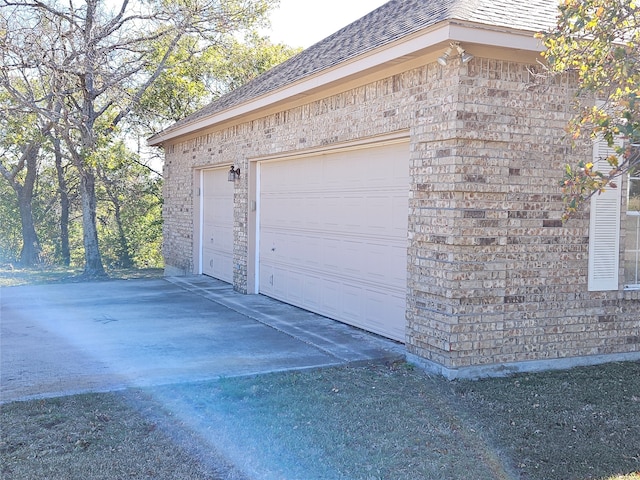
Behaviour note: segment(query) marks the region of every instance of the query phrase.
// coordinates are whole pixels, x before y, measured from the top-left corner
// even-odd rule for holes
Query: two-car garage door
[[[259,165],[259,287],[260,293],[397,340],[404,341],[406,296],[408,195],[408,142],[355,149],[285,160],[264,162]]]

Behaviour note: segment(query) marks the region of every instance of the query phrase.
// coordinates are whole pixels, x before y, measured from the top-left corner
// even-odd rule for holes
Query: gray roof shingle
[[[225,95],[168,128],[165,132],[233,107],[353,58],[408,35],[446,20],[457,20],[534,32],[548,28],[554,23],[557,11],[558,0],[392,0],[382,6],[268,71],[241,87]]]

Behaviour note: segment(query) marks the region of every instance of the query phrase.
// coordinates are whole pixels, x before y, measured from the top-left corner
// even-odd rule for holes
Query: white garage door
[[[222,280],[231,283],[233,279],[233,183],[228,181],[226,169],[202,170],[202,273]]]
[[[324,315],[403,342],[405,329],[409,168],[408,142],[289,160],[262,163],[260,169],[260,197],[259,284],[261,293]]]

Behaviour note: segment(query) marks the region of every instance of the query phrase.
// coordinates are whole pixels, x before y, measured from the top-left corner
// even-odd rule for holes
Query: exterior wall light
[[[473,55],[466,52],[459,45],[457,48],[461,58],[461,62],[464,64],[468,63],[474,57]]]
[[[452,52],[452,46],[451,46],[447,48],[447,49],[443,54],[442,56],[438,57],[437,62],[438,60],[438,63],[444,66],[447,64],[448,59]]]
[[[234,165],[232,165],[228,173],[228,181],[233,182],[238,179],[240,178],[240,167],[234,168]]]
[[[438,63],[444,66],[446,65],[451,54],[454,48],[456,49],[458,54],[459,54],[461,63],[464,64],[468,63],[474,56],[468,53],[461,47],[459,43],[450,43],[450,45],[444,53],[437,59]]]

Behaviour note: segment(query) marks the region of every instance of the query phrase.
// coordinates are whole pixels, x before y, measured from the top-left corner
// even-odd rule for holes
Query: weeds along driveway
[[[391,351],[398,345],[383,341],[346,326],[261,296],[239,295],[227,284],[203,277],[184,279],[151,279],[23,286],[0,289],[0,402],[65,395],[82,392],[115,390],[131,386],[148,386],[269,372],[313,368],[399,357]]]

